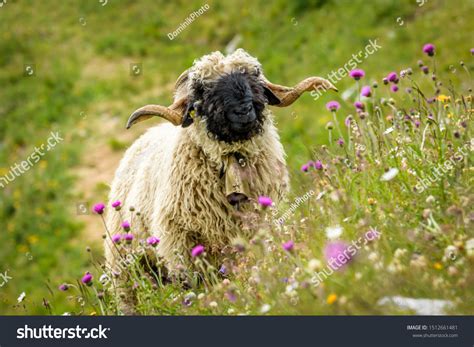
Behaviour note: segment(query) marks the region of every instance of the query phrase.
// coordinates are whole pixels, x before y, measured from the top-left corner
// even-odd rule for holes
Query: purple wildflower
[[[264,196],[259,196],[258,199],[258,203],[263,207],[268,207],[272,205],[273,203],[272,199],[270,197]]]
[[[301,167],[301,171],[306,172],[308,172],[309,168],[309,165],[307,164],[303,164]]]
[[[470,51],[473,56],[474,54],[474,48],[471,48]]]
[[[120,207],[121,206],[121,202],[118,200],[116,201],[114,201],[111,205],[112,207],[116,209]]]
[[[423,46],[423,52],[427,54],[429,56],[433,56],[435,52],[435,46],[433,44],[429,43]]]
[[[326,108],[330,111],[333,112],[337,111],[340,107],[340,104],[336,101],[331,101],[326,104]]]
[[[123,221],[122,226],[122,227],[125,231],[129,231],[130,229],[130,223],[127,221]]]
[[[191,252],[192,257],[197,257],[201,255],[204,251],[205,249],[203,245],[198,245],[194,247]]]
[[[125,233],[127,234],[123,235],[123,239],[127,242],[126,243],[130,244],[133,240],[134,238],[133,234],[129,233]]]
[[[226,295],[227,299],[232,302],[235,302],[237,299],[237,297],[234,291],[230,290],[228,291],[227,291],[225,295]]]
[[[392,72],[387,75],[387,80],[390,82],[394,83],[398,83],[399,80],[396,72]]]
[[[353,255],[348,251],[348,246],[345,242],[339,241],[335,241],[337,242],[332,242],[327,244],[324,251],[327,260],[329,265],[333,270],[337,270],[342,267],[351,260]]]
[[[220,270],[219,268],[219,273],[223,274],[224,275],[227,273],[227,269],[225,265],[221,265]]]
[[[421,124],[422,123],[418,120],[414,120],[416,121],[414,123],[416,128],[419,128]]]
[[[147,244],[153,247],[155,247],[159,244],[160,240],[160,239],[154,236],[150,236],[152,237],[147,238],[146,243],[147,241]]]
[[[99,203],[95,205],[94,204],[93,211],[96,213],[101,215],[102,214],[103,214],[105,207],[106,206],[102,203]]]
[[[363,86],[361,90],[361,96],[368,97],[372,96],[371,95],[371,90],[370,86]]]
[[[387,78],[383,78],[383,84],[386,85],[389,83]]]
[[[354,104],[354,106],[358,109],[363,110],[365,107],[363,103],[359,101],[356,101]]]
[[[69,287],[68,285],[64,283],[65,284],[62,284],[57,288],[61,291],[66,291],[70,288]]]
[[[84,285],[85,284],[89,286],[92,285],[92,281],[93,277],[90,273],[91,272],[86,272],[84,276],[82,277],[81,281]]]
[[[283,249],[289,252],[291,252],[294,248],[294,242],[291,240],[288,241],[282,244]]]
[[[113,235],[112,235],[111,239],[113,243],[117,244],[120,243],[120,242],[122,238],[120,234],[115,234]]]
[[[428,66],[422,66],[421,69],[424,74],[428,74],[429,73],[429,69]]]
[[[323,168],[323,165],[321,161],[319,160],[317,160],[314,165],[315,169],[320,170],[324,169]]]
[[[392,93],[393,92],[397,92],[399,89],[397,85],[392,85],[391,88]]]
[[[360,69],[355,69],[351,71],[350,70],[349,76],[355,79],[356,81],[365,76],[365,74],[364,70]]]
[[[337,141],[337,144],[342,147],[344,144],[344,140],[341,138],[340,137]]]

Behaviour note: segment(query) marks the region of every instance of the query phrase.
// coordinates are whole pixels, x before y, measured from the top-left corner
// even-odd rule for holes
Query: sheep
[[[148,105],[138,109],[130,117],[126,128],[156,115],[170,121],[152,128],[134,142],[124,155],[111,186],[109,201],[121,200],[123,205],[122,211],[128,211],[130,207],[139,213],[140,222],[133,230],[135,240],[142,240],[153,235],[161,240],[157,248],[147,250],[148,258],[157,263],[162,260],[171,278],[177,278],[182,269],[190,269],[192,262],[190,250],[198,244],[204,245],[208,260],[218,265],[221,251],[237,236],[248,237],[253,232],[243,216],[252,210],[252,203],[261,195],[269,196],[276,202],[281,201],[289,189],[289,180],[284,151],[268,105],[283,107],[291,105],[303,92],[320,88],[337,90],[329,81],[318,77],[307,78],[292,88],[270,83],[263,74],[261,64],[241,48],[226,56],[219,52],[214,52],[199,59],[177,79],[172,106]],[[124,299],[120,307],[124,313],[134,312],[134,298],[130,288],[125,288],[126,274],[120,274],[115,283]],[[105,241],[105,253],[108,266],[113,269],[120,257],[109,237]],[[120,214],[108,213],[105,220],[109,231],[118,231],[121,227]]]

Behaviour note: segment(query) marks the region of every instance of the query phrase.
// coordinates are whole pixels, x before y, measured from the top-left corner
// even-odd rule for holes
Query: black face
[[[269,102],[273,104],[279,102],[277,98],[267,89],[263,85],[256,77],[245,73],[236,72],[223,76],[211,86],[195,86],[194,91],[194,102],[190,105],[190,109],[194,109],[197,115],[206,119],[207,129],[211,136],[215,137],[217,140],[229,143],[248,140],[257,134],[261,132],[264,120],[263,111],[265,107],[265,103]]]

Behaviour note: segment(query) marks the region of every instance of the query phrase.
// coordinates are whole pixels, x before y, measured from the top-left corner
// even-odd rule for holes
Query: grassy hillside
[[[123,126],[131,110],[146,103],[169,103],[175,78],[198,57],[211,51],[222,50],[237,35],[241,36],[240,46],[259,58],[268,77],[276,83],[291,85],[309,75],[324,76],[339,69],[374,39],[382,47],[359,64],[366,72],[364,83],[378,82],[377,98],[395,95],[380,81],[390,72],[411,67],[416,73],[416,83],[430,96],[434,95],[434,83],[417,69],[417,59],[430,60],[420,51],[424,43],[431,42],[436,46],[436,73],[443,82],[439,93],[450,95],[455,119],[452,130],[463,116],[470,125],[472,104],[459,105],[448,87],[452,85],[459,94],[468,95],[473,81],[465,69],[472,71],[474,64],[471,54],[474,5],[471,1],[427,1],[422,7],[415,1],[321,1],[261,1],[208,1],[209,9],[172,41],[166,35],[176,30],[189,14],[204,5],[197,1],[84,1],[9,1],[0,8],[0,176],[7,175],[11,166],[24,160],[56,130],[64,139],[29,170],[1,189],[0,216],[4,230],[0,235],[0,272],[7,272],[12,279],[0,289],[0,313],[19,314],[77,311],[77,296],[57,292],[57,286],[63,282],[73,282],[91,267],[91,256],[100,260],[102,229],[96,219],[80,212],[95,201],[105,200],[109,179],[124,149],[154,121],[145,123],[126,136]],[[441,262],[443,250],[452,243],[461,242],[460,248],[472,235],[464,221],[470,213],[465,204],[472,201],[472,173],[469,160],[449,181],[449,185],[423,194],[409,194],[381,184],[378,180],[384,168],[401,167],[398,159],[387,159],[391,143],[384,143],[386,147],[370,153],[365,173],[334,172],[339,178],[329,183],[332,191],[340,191],[345,204],[335,201],[298,209],[292,228],[295,241],[312,250],[300,259],[295,257],[300,272],[312,258],[321,259],[325,226],[346,219],[365,222],[344,227],[349,240],[371,224],[383,229],[383,247],[377,250],[383,268],[388,267],[396,248],[407,248],[406,264],[412,254],[424,254],[432,264]],[[350,269],[342,280],[333,276],[327,290],[294,306],[275,298],[271,305],[279,313],[386,313],[371,308],[376,298],[395,293],[395,288],[404,288],[405,295],[450,298],[459,298],[464,302],[455,312],[472,313],[472,277],[467,276],[473,263],[463,258],[463,264],[457,266],[458,276],[436,292],[432,292],[432,277],[420,282],[417,272],[400,277],[380,276],[379,270],[363,266],[364,270]],[[339,126],[344,129],[343,119],[350,113],[356,116],[352,105],[357,93],[353,80],[347,77],[338,82],[339,94],[326,94],[316,101],[308,94],[289,108],[275,110],[292,177],[293,195],[298,197],[311,188],[319,193],[325,180],[311,179],[300,173],[300,166],[311,159],[337,160],[334,156],[356,159],[342,148],[321,155],[319,145],[329,145],[326,123],[333,118],[324,106],[329,100],[338,100],[342,106],[338,113]],[[420,129],[409,134],[423,161],[414,163],[420,170],[443,160],[449,145],[457,147],[470,139],[465,129],[460,139],[428,133],[434,137],[426,143],[427,155],[420,154],[421,138]],[[414,231],[423,222],[420,218],[429,195],[434,195],[436,212],[433,223],[451,232],[438,244]],[[396,95],[397,111],[415,109],[426,115],[426,106],[412,105],[411,97],[401,92],[412,83],[407,82]],[[323,304],[330,293],[352,299],[358,303],[345,309]],[[235,311],[257,313],[264,302],[247,300]],[[351,278],[359,271],[365,283],[374,283],[354,293]],[[187,313],[174,302],[161,304],[166,312]],[[452,206],[461,207],[463,220],[453,216],[445,211]],[[267,296],[280,291],[283,284],[271,285],[269,280]],[[154,301],[144,306],[143,312],[159,313]],[[207,307],[190,313],[226,313],[225,309],[213,311]],[[372,134],[381,138],[385,128],[381,122]],[[389,106],[384,106],[383,117],[396,112]],[[168,287],[163,293],[175,296],[180,292]],[[26,292],[26,299],[17,307],[17,297]],[[283,261],[268,257],[269,267]],[[417,183],[404,175],[405,186]],[[237,286],[245,285],[245,276],[237,279]],[[376,200],[378,204],[367,206],[368,198]],[[376,290],[363,301],[365,291]],[[377,210],[373,220],[365,214]],[[388,282],[391,286],[385,293],[383,286]],[[440,106],[445,118],[450,113]]]

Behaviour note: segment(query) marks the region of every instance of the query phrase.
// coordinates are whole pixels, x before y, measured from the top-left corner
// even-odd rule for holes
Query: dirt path
[[[111,144],[111,140],[124,146],[128,147],[138,135],[134,130],[125,131],[124,123],[120,118],[104,114],[97,119],[91,121],[87,127],[90,134],[85,139],[82,162],[80,166],[75,169],[75,173],[77,176],[75,191],[78,197],[76,209],[76,217],[85,225],[83,230],[86,241],[93,242],[99,242],[104,231],[101,219],[91,213],[90,211],[93,205],[98,202],[102,202],[107,203],[107,197],[109,188],[120,160],[124,154],[125,148],[113,149]]]

